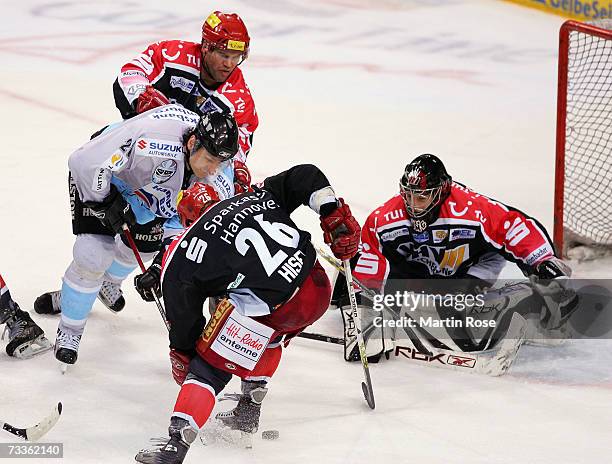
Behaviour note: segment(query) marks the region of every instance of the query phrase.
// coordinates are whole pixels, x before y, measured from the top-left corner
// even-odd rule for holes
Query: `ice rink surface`
[[[27,310],[40,293],[57,288],[71,257],[72,238],[66,184],[68,155],[100,127],[119,118],[112,99],[112,85],[119,68],[152,41],[173,38],[199,41],[201,22],[215,7],[240,12],[252,36],[251,55],[243,67],[261,118],[249,161],[257,180],[300,162],[314,162],[327,173],[337,192],[348,200],[359,220],[395,193],[404,164],[423,151],[439,155],[455,179],[539,218],[550,231],[552,220],[557,34],[563,19],[496,0],[370,0],[144,1],[1,1],[2,25],[0,29],[1,179],[1,271],[15,299]],[[340,347],[297,339],[287,349],[264,404],[260,430],[279,429],[279,441],[257,441],[251,451],[220,443],[194,443],[186,463],[374,463],[606,463],[612,457],[612,343],[608,340],[572,342],[556,349],[524,347],[508,376],[493,378],[432,369],[398,359],[371,366],[378,409],[369,411],[360,393],[361,365],[344,363]],[[127,309],[115,316],[96,302],[82,341],[78,364],[63,377],[52,354],[21,362],[0,354],[0,419],[21,426],[35,423],[60,399],[64,404],[64,416],[43,441],[64,443],[64,463],[128,463],[150,437],[164,436],[178,388],[170,376],[165,329],[154,306],[145,304],[126,283]],[[610,260],[576,266],[578,277],[610,277]],[[296,213],[296,222],[320,237],[316,216],[307,210]],[[58,319],[34,316],[53,340]],[[329,330],[340,331],[339,315],[328,314],[323,324]],[[236,391],[239,384],[234,380],[225,391]],[[5,432],[0,441],[14,441]]]

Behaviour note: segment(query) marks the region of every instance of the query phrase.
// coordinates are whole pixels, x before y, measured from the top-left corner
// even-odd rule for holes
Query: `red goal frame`
[[[566,125],[569,48],[570,34],[574,32],[580,32],[606,39],[612,40],[612,31],[577,21],[569,20],[560,27],[559,38],[558,79],[557,110],[556,149],[554,205],[553,239],[557,252],[561,255],[565,254],[564,231],[564,195],[565,171]]]

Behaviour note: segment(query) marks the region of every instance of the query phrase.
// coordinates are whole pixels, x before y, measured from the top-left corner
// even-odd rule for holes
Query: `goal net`
[[[567,256],[572,256],[572,248],[582,245],[594,250],[595,254],[608,253],[612,244],[612,20],[605,20],[586,24],[574,21],[564,22],[560,32],[558,97],[557,104],[557,128],[554,239],[557,250]]]

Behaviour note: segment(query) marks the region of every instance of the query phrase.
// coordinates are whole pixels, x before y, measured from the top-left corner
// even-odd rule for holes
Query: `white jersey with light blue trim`
[[[167,105],[144,113],[118,124],[107,130],[78,149],[70,156],[69,167],[80,195],[83,201],[103,201],[110,191],[112,177],[116,177],[129,186],[135,195],[158,217],[170,218],[176,215],[176,198],[184,183],[185,167],[183,144],[184,134],[194,128],[199,119],[198,115],[178,105]]]

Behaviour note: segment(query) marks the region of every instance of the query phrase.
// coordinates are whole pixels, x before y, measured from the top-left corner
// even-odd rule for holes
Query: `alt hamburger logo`
[[[156,184],[162,184],[168,180],[174,175],[177,170],[177,165],[176,161],[172,160],[165,160],[156,167],[152,175],[152,181]]]

